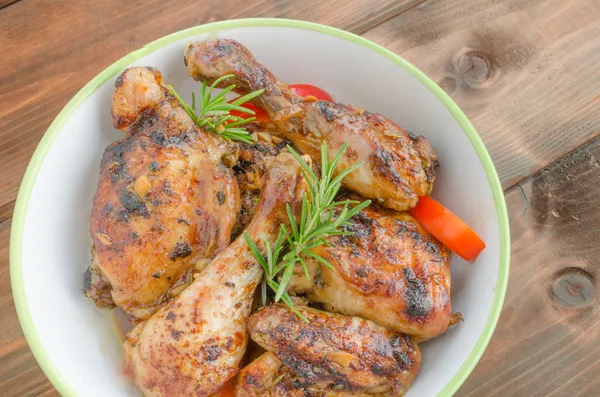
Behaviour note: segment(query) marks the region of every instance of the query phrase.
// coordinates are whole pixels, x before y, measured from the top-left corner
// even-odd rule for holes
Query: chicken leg
[[[116,80],[113,100],[112,115],[114,126],[127,133],[128,137],[109,146],[102,157],[100,175],[94,200],[90,223],[90,231],[94,243],[93,262],[86,275],[85,292],[100,306],[119,305],[132,319],[146,319],[191,282],[192,270],[197,265],[207,263],[230,243],[230,237],[240,205],[238,184],[231,168],[235,163],[236,149],[224,140],[197,127],[163,83],[161,73],[153,68],[132,67],[124,71]]]
[[[326,390],[320,389],[306,381],[307,380],[297,376],[278,359],[276,355],[270,352],[266,352],[246,366],[240,372],[236,382],[234,395],[237,397],[305,397],[309,396],[322,397],[375,397],[386,395],[379,393],[369,394],[365,393],[330,389]]]
[[[326,141],[329,155],[333,157],[345,142],[349,143],[348,149],[336,168],[336,174],[358,162],[365,162],[359,169],[346,177],[344,181],[347,188],[367,198],[375,199],[385,206],[399,211],[411,208],[417,204],[419,196],[427,195],[431,190],[438,161],[436,152],[423,137],[419,137],[407,132],[381,115],[363,111],[352,106],[324,101],[305,102],[291,91],[286,84],[278,81],[270,71],[256,61],[249,50],[234,40],[220,39],[189,44],[185,51],[185,59],[190,75],[195,79],[211,82],[227,74],[234,74],[233,78],[221,84],[228,85],[234,82],[241,93],[265,88],[264,93],[253,101],[265,109],[279,129],[279,136],[292,142],[299,150],[315,159],[319,158],[321,142]]]
[[[288,288],[292,292],[305,295],[311,301],[323,304],[326,310],[367,319],[394,330],[411,335],[420,341],[432,338],[446,331],[456,320],[451,308],[450,251],[407,213],[399,213],[372,205],[351,218],[344,230],[350,234],[328,237],[329,245],[323,245],[313,248],[313,252],[326,259],[333,267],[322,266],[320,262],[309,256],[303,257],[311,277],[307,279],[302,268],[298,266]],[[361,200],[360,196],[350,198]]]
[[[252,339],[265,349],[275,355],[259,358],[257,364],[251,363],[250,368],[243,370],[237,386],[238,396],[305,396],[305,393],[316,389],[321,393],[311,394],[321,396],[379,394],[389,396],[402,396],[412,383],[417,374],[421,359],[420,350],[410,337],[394,332],[369,321],[355,317],[348,317],[299,306],[298,310],[309,320],[306,324],[283,305],[276,304],[260,310],[251,316],[248,325]],[[271,394],[256,394],[256,385],[271,387]],[[277,377],[281,376],[280,383],[270,381],[274,371],[278,372]]]
[[[130,372],[136,384],[145,396],[207,396],[217,391],[225,382],[236,374],[247,344],[246,324],[251,308],[254,291],[262,276],[262,268],[251,253],[244,236],[240,236],[228,248],[215,258],[187,289],[147,321],[138,325],[127,335],[125,343],[126,367]],[[289,153],[280,153],[266,174],[258,208],[247,230],[259,248],[264,251],[266,241],[275,241],[280,224],[287,222],[285,205],[289,204],[296,212],[306,187],[299,164]]]

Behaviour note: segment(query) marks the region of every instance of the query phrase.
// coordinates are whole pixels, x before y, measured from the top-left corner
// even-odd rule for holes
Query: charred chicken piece
[[[332,246],[322,245],[312,250],[330,262],[334,269],[322,265],[310,256],[305,258],[311,278],[307,280],[302,269],[298,266],[290,283],[289,290],[298,294],[305,294],[310,301],[321,303],[326,310],[369,319],[393,330],[414,336],[418,340],[426,340],[445,332],[454,319],[451,308],[450,289],[451,282],[449,262],[450,252],[407,213],[400,213],[371,205],[349,220],[350,224],[346,229],[352,235],[331,236],[327,239]]]
[[[345,142],[350,146],[336,168],[337,173],[358,162],[365,162],[357,171],[346,177],[344,182],[347,188],[365,197],[377,200],[385,206],[400,211],[414,207],[418,201],[418,197],[429,194],[435,178],[435,169],[438,164],[437,154],[425,139],[409,133],[381,115],[364,111],[353,106],[323,101],[305,102],[291,91],[285,83],[278,81],[272,73],[257,61],[246,48],[234,40],[220,39],[189,44],[185,51],[185,59],[190,75],[195,79],[211,82],[227,74],[234,74],[233,81],[241,92],[265,89],[264,93],[253,101],[265,109],[279,129],[279,136],[289,140],[302,152],[318,160],[321,142],[326,141],[329,154],[333,157]],[[233,83],[228,79],[224,85]]]
[[[233,231],[233,237],[237,237],[245,228],[249,223],[257,206],[263,181],[263,176],[279,153],[285,150],[286,141],[272,137],[267,131],[259,131],[260,137],[255,144],[241,143],[239,147],[239,160],[233,168],[240,190],[240,197],[241,207]]]
[[[308,384],[305,379],[295,376],[294,373],[279,360],[275,354],[268,352],[262,355],[241,370],[236,382],[235,391],[235,397],[302,397],[310,396],[319,397],[333,397],[338,396],[347,397],[366,396],[364,397],[385,396],[385,393],[376,393],[372,394],[360,393],[336,390],[323,390]]]
[[[191,272],[195,265],[201,266],[229,244],[231,233],[240,204],[238,186],[231,168],[236,162],[236,148],[220,138],[198,128],[165,86],[160,72],[154,68],[133,67],[124,71],[116,80],[112,108],[112,118],[115,127],[127,133],[128,137],[109,146],[102,157],[100,176],[91,214],[90,229],[94,244],[93,263],[86,275],[85,294],[95,299],[99,306],[108,306],[113,303],[121,307],[132,319],[147,319],[191,281]]]
[[[126,337],[125,346],[126,367],[143,396],[207,396],[217,391],[239,371],[239,364],[246,349],[248,339],[247,326],[255,289],[262,276],[262,268],[251,253],[244,236],[240,237],[214,259],[202,273],[198,274],[192,284],[166,306],[161,309],[148,320],[135,327]],[[266,241],[275,241],[280,226],[287,221],[286,203],[296,212],[306,187],[298,162],[288,153],[281,153],[266,174],[259,205],[247,230],[259,249],[264,250]]]
[[[263,356],[243,370],[237,384],[237,396],[299,396],[370,395],[403,396],[417,374],[421,359],[420,350],[410,337],[387,329],[369,321],[355,317],[348,317],[305,307],[297,306],[298,310],[307,318],[307,323],[294,314],[286,306],[275,304],[253,314],[249,319],[248,326],[252,339],[275,356],[269,355]]]
[[[239,397],[385,397],[390,395],[389,387],[382,387],[381,390],[374,389],[367,392],[358,392],[339,390],[335,390],[331,388],[323,390],[312,385],[303,378],[297,376],[277,358],[275,354],[267,352],[252,362],[241,370],[236,383],[234,396]]]

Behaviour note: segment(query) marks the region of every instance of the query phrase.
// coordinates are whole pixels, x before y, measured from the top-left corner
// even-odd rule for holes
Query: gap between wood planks
[[[12,4],[16,3],[17,2],[21,0],[0,0],[0,9],[7,7]]]
[[[377,22],[373,25],[356,33],[360,35],[389,20],[423,3],[428,0],[420,0],[415,3],[410,5],[405,8],[400,10]],[[0,0],[0,10],[11,5],[12,5],[22,0]]]
[[[600,139],[600,130],[595,132],[592,137],[574,149],[568,152],[562,156],[549,163],[544,167],[514,183],[510,185],[504,189],[505,195],[513,189],[520,188],[524,184],[535,178],[545,171],[553,168],[557,164],[563,161],[570,156],[582,148],[588,145],[597,139]],[[2,213],[0,210],[0,214]]]
[[[408,11],[417,6],[422,4],[426,1],[429,1],[427,0],[419,0],[413,4],[408,5],[408,6],[403,9],[400,10],[377,22],[371,26],[356,33],[358,35],[362,35],[369,31],[390,20],[398,16],[403,13]],[[19,1],[21,0],[17,0],[15,1]]]

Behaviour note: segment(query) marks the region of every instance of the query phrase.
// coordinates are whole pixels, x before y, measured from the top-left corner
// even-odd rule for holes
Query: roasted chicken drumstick
[[[283,305],[276,304],[260,310],[251,316],[248,323],[251,338],[262,347],[275,355],[277,360],[270,356],[259,358],[258,364],[263,368],[243,370],[238,382],[238,396],[265,396],[348,395],[377,394],[389,396],[402,396],[415,378],[421,361],[420,350],[410,337],[387,329],[369,321],[354,317],[348,317],[300,306],[296,307],[308,320],[307,324]],[[273,385],[270,392],[256,393],[258,386],[269,386],[269,378],[274,371],[282,377],[280,382]],[[312,390],[321,391],[320,394],[306,394]],[[262,376],[262,380],[249,379],[255,376]],[[284,366],[278,365],[279,360]]]
[[[112,108],[112,118],[115,127],[127,133],[128,137],[112,144],[106,149],[101,162],[101,171],[91,217],[90,229],[94,244],[93,262],[86,275],[85,292],[101,306],[119,305],[131,318],[146,319],[163,305],[191,281],[191,271],[194,266],[206,263],[229,244],[231,233],[240,206],[238,187],[231,168],[236,162],[236,148],[216,136],[197,127],[163,83],[161,73],[153,68],[133,67],[124,71],[116,80]]]
[[[347,187],[365,197],[377,200],[385,206],[400,211],[414,207],[418,201],[418,197],[429,194],[434,180],[434,171],[438,163],[436,152],[423,137],[418,137],[402,129],[381,115],[363,111],[352,106],[324,101],[304,102],[283,83],[277,80],[271,72],[255,60],[247,48],[234,40],[220,39],[189,44],[185,51],[185,59],[190,75],[195,79],[211,82],[230,73],[235,76],[222,84],[235,83],[241,93],[265,88],[265,93],[253,100],[268,112],[272,120],[280,129],[280,137],[290,140],[300,151],[318,159],[321,142],[326,141],[330,156],[334,156],[345,142],[349,142],[349,148],[337,167],[338,172],[357,162],[364,161],[362,166],[343,181]]]
[[[262,276],[262,268],[251,253],[244,236],[240,237],[214,259],[203,272],[198,275],[190,286],[148,320],[138,325],[127,335],[125,343],[126,367],[144,396],[207,396],[217,391],[225,382],[236,374],[247,344],[246,324],[251,308],[255,289]],[[306,185],[299,164],[289,153],[281,153],[275,160],[266,174],[259,204],[247,231],[259,248],[264,251],[266,241],[275,241],[280,226],[287,221],[286,204],[290,205],[293,211],[297,210]]]

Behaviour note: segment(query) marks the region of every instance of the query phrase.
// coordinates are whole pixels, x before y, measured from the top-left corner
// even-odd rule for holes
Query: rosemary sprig
[[[243,125],[250,123],[255,120],[255,117],[245,118],[237,116],[233,116],[229,113],[233,110],[254,116],[255,112],[241,106],[243,104],[263,93],[264,89],[255,91],[240,97],[230,103],[227,100],[226,95],[237,87],[235,84],[230,85],[213,97],[212,92],[221,82],[234,76],[233,74],[229,74],[217,79],[213,84],[208,87],[205,81],[202,84],[198,101],[196,101],[196,95],[192,92],[192,104],[188,105],[177,93],[172,86],[168,86],[171,92],[181,105],[196,125],[212,132],[228,140],[238,141],[251,144],[255,142],[252,137]]]
[[[345,177],[359,167],[362,163],[355,164],[342,171],[334,179],[333,174],[336,167],[347,148],[348,144],[344,144],[333,159],[329,160],[326,146],[324,142],[321,146],[321,175],[319,179],[310,166],[288,144],[287,149],[301,165],[302,171],[308,183],[308,192],[303,195],[300,219],[297,222],[289,205],[286,206],[290,226],[289,230],[282,224],[278,237],[273,247],[267,240],[266,244],[266,256],[262,255],[248,234],[244,233],[247,242],[253,254],[264,270],[264,276],[262,288],[262,295],[263,305],[266,304],[267,285],[275,292],[274,302],[282,300],[300,317],[306,320],[295,308],[287,290],[290,281],[297,263],[301,265],[307,278],[310,278],[303,256],[308,256],[331,268],[333,267],[326,259],[315,253],[312,249],[323,244],[331,245],[326,239],[330,236],[351,234],[341,228],[349,224],[348,220],[370,204],[370,199],[361,203],[354,200],[334,201]]]

